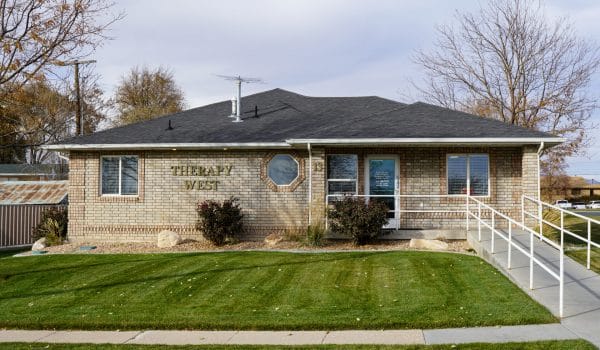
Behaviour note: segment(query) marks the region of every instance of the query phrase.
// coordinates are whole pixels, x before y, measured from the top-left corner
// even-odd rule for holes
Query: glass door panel
[[[368,184],[367,193],[370,195],[369,200],[376,200],[384,202],[389,209],[388,216],[388,223],[383,227],[388,228],[396,228],[396,211],[397,202],[394,196],[397,192],[398,183],[397,164],[397,160],[393,157],[368,157]]]

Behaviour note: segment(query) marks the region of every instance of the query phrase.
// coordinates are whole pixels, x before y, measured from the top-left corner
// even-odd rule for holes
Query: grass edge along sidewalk
[[[157,350],[161,349],[184,350],[238,350],[242,349],[255,350],[274,350],[281,349],[304,350],[332,350],[336,349],[359,350],[441,350],[445,349],[462,350],[592,350],[597,349],[591,344],[582,340],[563,340],[561,341],[521,342],[517,343],[476,343],[449,345],[331,345],[295,346],[260,345],[198,345],[176,346],[152,345],[139,345],[121,344],[115,345],[103,344],[99,345],[83,344],[13,343],[0,343],[0,350],[8,349],[15,350],[28,350],[37,349],[60,350],[86,350],[90,349],[99,350]]]
[[[476,256],[450,253],[405,251],[375,252],[306,253],[300,254],[276,252],[233,252],[177,254],[95,255],[55,255],[35,257],[3,258],[0,270],[0,327],[24,329],[122,329],[293,330],[385,329],[447,328],[548,323],[558,322],[550,312],[533,300],[493,267]]]

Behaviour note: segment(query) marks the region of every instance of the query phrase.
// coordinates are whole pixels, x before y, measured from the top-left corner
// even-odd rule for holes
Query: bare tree
[[[590,116],[597,105],[597,97],[589,94],[587,90],[592,76],[600,64],[597,47],[585,40],[577,37],[570,23],[563,18],[552,21],[547,19],[541,6],[527,0],[492,0],[486,7],[482,7],[477,13],[456,13],[456,26],[445,25],[437,27],[438,37],[434,49],[428,52],[420,51],[415,55],[415,61],[424,68],[426,77],[423,85],[416,86],[428,101],[450,108],[461,110],[508,123],[547,132],[568,139],[563,145],[550,149],[544,158],[544,169],[546,173],[557,173],[563,171],[565,158],[582,150],[586,142],[586,130]]]
[[[110,14],[113,3],[102,0],[0,0],[0,87],[6,90],[6,83],[11,83],[10,87],[17,87],[50,68],[52,63],[69,58],[76,58],[88,55],[106,39],[105,33],[109,25],[122,18],[122,14]]]
[[[0,148],[0,161],[5,162],[28,163],[34,164],[47,162],[50,153],[39,147],[46,144],[58,142],[73,135],[75,121],[74,94],[71,78],[65,77],[52,82],[42,76],[31,80],[27,83],[16,88],[8,89],[12,92],[5,95],[6,98],[0,109],[0,140],[2,144]],[[81,81],[85,132],[90,133],[96,130],[99,123],[106,119],[107,104],[103,98],[103,92],[98,83],[98,76],[90,69],[84,69]]]
[[[177,85],[174,80],[172,72],[167,69],[162,67],[152,70],[147,67],[140,68],[135,66],[126,76],[123,76],[115,94],[114,101],[118,114],[114,122],[115,125],[124,125],[155,118],[163,115],[181,111],[185,106],[183,92]]]

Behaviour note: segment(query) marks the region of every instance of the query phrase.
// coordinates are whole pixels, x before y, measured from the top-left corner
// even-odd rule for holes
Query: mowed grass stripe
[[[496,270],[477,257],[458,254],[414,252],[352,252],[330,253],[233,252],[188,254],[109,255],[68,255],[2,259],[0,272],[0,327],[76,329],[183,329],[372,329],[427,328],[500,325],[557,322],[549,312],[531,299]]]

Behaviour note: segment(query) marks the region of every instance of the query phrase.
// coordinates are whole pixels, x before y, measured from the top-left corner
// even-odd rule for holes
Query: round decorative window
[[[276,154],[268,163],[267,168],[267,172],[268,176],[275,185],[282,186],[289,185],[298,177],[299,171],[299,164],[291,155],[283,154]]]

